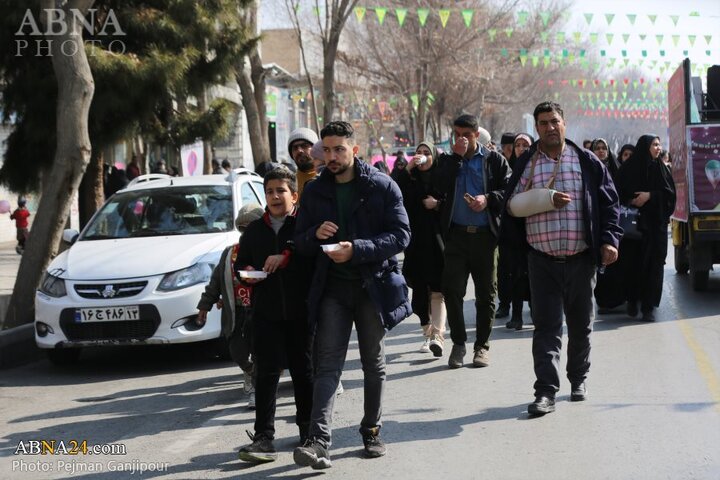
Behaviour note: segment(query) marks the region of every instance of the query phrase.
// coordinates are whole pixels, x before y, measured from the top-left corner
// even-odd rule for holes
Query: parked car
[[[248,203],[265,204],[262,177],[248,170],[238,169],[227,175],[210,175],[190,177],[172,177],[154,174],[137,177],[124,189],[111,196],[80,233],[74,230],[65,230],[62,239],[72,245],[52,261],[44,275],[35,297],[35,338],[38,346],[46,350],[51,361],[59,364],[77,361],[83,346],[141,345],[198,342],[220,338],[220,312],[214,308],[209,314],[206,325],[199,329],[194,322],[197,303],[224,248],[239,240],[233,219],[241,206]]]

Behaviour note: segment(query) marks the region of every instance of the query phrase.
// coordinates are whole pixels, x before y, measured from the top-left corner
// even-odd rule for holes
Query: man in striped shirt
[[[618,224],[618,195],[606,168],[594,154],[565,139],[565,124],[562,108],[555,102],[543,102],[535,108],[534,115],[539,141],[519,158],[505,194],[509,205],[502,221],[516,221],[518,229],[507,229],[522,234],[529,249],[528,261],[534,325],[533,350],[535,374],[535,401],[527,407],[529,415],[543,415],[555,410],[555,396],[560,387],[559,362],[564,314],[568,330],[568,351],[567,376],[571,385],[571,401],[584,401],[587,393],[585,381],[590,367],[590,336],[594,314],[593,298],[596,270],[617,261],[617,248],[623,231]],[[513,198],[532,189],[547,189],[548,205],[545,211],[530,214],[514,210]]]

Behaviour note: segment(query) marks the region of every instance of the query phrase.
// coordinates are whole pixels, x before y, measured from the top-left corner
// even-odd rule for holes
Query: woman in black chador
[[[662,294],[664,265],[667,252],[669,218],[674,210],[676,194],[670,170],[658,159],[661,149],[660,138],[655,135],[643,135],[637,142],[634,153],[621,167],[615,179],[621,204],[638,208],[640,213],[637,225],[643,236],[640,240],[623,239],[620,246],[620,257],[625,273],[627,284],[627,313],[634,318],[638,313],[638,301],[645,321],[655,321],[654,308],[659,306]]]

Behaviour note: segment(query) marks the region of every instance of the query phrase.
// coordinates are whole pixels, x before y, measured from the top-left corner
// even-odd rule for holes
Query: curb
[[[0,332],[0,369],[10,368],[22,365],[36,361],[43,357],[42,351],[36,346],[34,336],[34,324],[27,324],[1,331]]]

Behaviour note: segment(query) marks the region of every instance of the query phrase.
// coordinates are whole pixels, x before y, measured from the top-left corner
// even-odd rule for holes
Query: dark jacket
[[[499,220],[502,213],[504,203],[503,199],[506,186],[512,172],[506,159],[499,153],[481,146],[484,155],[483,160],[484,185],[488,203],[486,210],[490,218],[489,226],[492,233],[497,239],[499,232]],[[446,153],[439,156],[438,164],[442,173],[439,178],[441,183],[438,187],[445,195],[446,202],[443,203],[441,213],[441,224],[444,237],[450,229],[454,208],[457,175],[465,158],[455,153]]]
[[[604,164],[590,151],[579,147],[572,142],[566,139],[567,146],[575,149],[579,157],[580,164],[585,192],[583,216],[585,227],[585,241],[594,253],[597,264],[600,265],[600,246],[606,243],[617,248],[623,232],[619,224],[619,207],[618,196],[613,182]],[[517,161],[517,166],[507,186],[505,193],[506,201],[510,199],[528,163],[537,150],[539,142],[535,142]],[[502,235],[507,234],[520,237],[509,240],[514,244],[521,244],[529,248],[526,238],[525,219],[512,217],[503,205],[503,211],[502,224],[513,222],[513,228],[508,227]]]
[[[408,218],[399,188],[391,178],[356,158],[354,164],[358,193],[348,224],[348,233],[353,245],[353,256],[350,262],[359,268],[363,283],[382,318],[383,326],[389,330],[412,313],[408,298],[408,288],[400,272],[395,255],[407,247],[410,239],[410,231]],[[315,257],[315,271],[308,298],[311,326],[317,319],[318,307],[325,288],[326,279],[331,259],[321,251],[320,243],[334,243],[330,241],[321,242],[316,236],[316,231],[324,221],[338,222],[338,217],[334,174],[326,169],[313,181],[307,184],[303,193],[297,219],[295,245],[300,254]]]
[[[221,311],[221,329],[222,333],[226,338],[230,337],[236,327],[235,323],[238,315],[236,304],[233,281],[232,277],[234,268],[231,261],[232,256],[231,253],[236,245],[233,245],[226,248],[223,252],[217,266],[213,270],[210,281],[206,287],[197,306],[198,310],[210,311],[215,303],[221,298],[223,299],[223,307]],[[248,286],[243,288],[242,294],[248,294],[252,291],[252,287]],[[250,305],[244,308],[243,316],[249,316],[250,312]]]
[[[404,253],[403,273],[412,287],[415,280],[421,280],[425,283],[439,280],[442,274],[444,245],[441,232],[441,215],[440,210],[427,210],[422,202],[427,196],[431,196],[440,202],[444,201],[444,195],[435,188],[439,171],[436,159],[434,164],[426,172],[413,167],[412,171],[402,170],[398,173],[397,182],[402,193],[404,205],[408,214],[412,236],[409,244]]]
[[[311,272],[311,266],[308,258],[295,254],[293,238],[295,231],[296,219],[295,215],[289,215],[277,235],[271,227],[268,212],[263,217],[250,223],[241,237],[239,251],[233,270],[244,270],[249,264],[256,270],[262,270],[268,256],[285,253],[289,259],[283,266],[263,280],[253,285],[251,300],[253,308],[253,317],[255,322],[261,321],[287,323],[303,322],[307,325],[307,306],[306,301]]]

